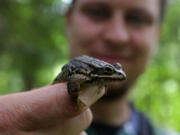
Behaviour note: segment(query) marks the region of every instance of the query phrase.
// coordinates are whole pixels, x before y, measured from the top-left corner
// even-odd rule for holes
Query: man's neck
[[[95,122],[99,122],[104,124],[113,125],[117,125],[115,126],[121,125],[126,122],[130,118],[131,114],[131,110],[127,98],[122,99],[117,101],[107,102],[100,101],[102,102],[98,102],[94,105],[93,105],[91,109],[92,109],[94,120]]]

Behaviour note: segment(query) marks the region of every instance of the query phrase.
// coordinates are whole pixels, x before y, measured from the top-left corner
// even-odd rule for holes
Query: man
[[[50,85],[33,91],[9,95],[0,97],[0,134],[7,135],[47,135],[72,135],[85,134],[84,130],[88,127],[92,120],[92,115],[93,113],[94,121],[90,128],[86,131],[91,135],[154,135],[154,129],[148,120],[140,113],[136,111],[130,103],[127,97],[130,89],[134,84],[136,80],[144,71],[147,65],[155,53],[158,46],[158,41],[161,29],[161,24],[164,12],[165,0],[84,0],[75,0],[66,15],[67,25],[67,33],[70,44],[70,57],[72,58],[84,54],[95,57],[110,63],[119,62],[122,64],[127,75],[128,79],[122,83],[115,83],[109,84],[108,93],[98,102],[94,105],[92,107],[92,114],[91,113],[88,107],[83,108],[79,108],[71,101],[67,92],[66,82],[54,85]]]
[[[142,134],[147,135],[155,134],[152,126],[147,119],[140,113],[135,110],[129,102],[127,97],[130,89],[134,84],[137,79],[144,71],[147,65],[154,55],[158,46],[158,41],[161,29],[161,25],[164,12],[164,8],[166,1],[162,0],[111,0],[74,0],[67,14],[67,32],[70,44],[70,54],[71,58],[84,54],[95,57],[110,63],[120,62],[123,66],[128,78],[127,80],[122,83],[115,83],[109,84],[109,88],[107,94],[99,102],[92,106],[94,121],[90,128],[86,131],[91,135],[138,135]]]

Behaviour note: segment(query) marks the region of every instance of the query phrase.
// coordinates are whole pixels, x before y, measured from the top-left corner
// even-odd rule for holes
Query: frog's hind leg
[[[53,80],[52,84],[60,83],[61,82],[65,82],[66,80],[66,73],[65,75],[62,71],[62,73],[59,73],[57,77]]]
[[[89,78],[87,76],[79,74],[75,74],[75,75],[70,76],[67,83],[68,92],[72,99],[78,104],[79,104],[78,96],[79,96],[81,89],[81,84],[86,83],[84,82],[89,81]]]

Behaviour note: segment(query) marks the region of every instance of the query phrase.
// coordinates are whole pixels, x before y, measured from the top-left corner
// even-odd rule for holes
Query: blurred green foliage
[[[179,110],[180,102],[180,52],[179,54],[180,48],[180,1],[171,1],[170,5],[169,5],[166,17],[164,21],[162,32],[162,36],[160,41],[160,45],[158,53],[154,61],[150,65],[147,70],[139,79],[137,84],[132,93],[132,96],[135,101],[136,106],[140,109],[149,114],[150,118],[153,119],[154,123],[163,127],[161,128],[170,128],[175,130],[180,131],[180,108]]]
[[[64,5],[60,0],[45,0],[41,1],[23,0],[5,0],[0,2],[0,95],[17,92],[49,84],[53,79],[62,66],[68,59],[68,43],[65,34],[63,13]],[[180,102],[180,52],[179,54],[180,48],[180,1],[175,0],[170,3],[163,27],[159,50],[159,51],[155,59],[150,65],[145,73],[139,79],[136,86],[133,91],[131,96],[134,101],[136,106],[148,114],[155,124],[160,124],[164,127],[171,128],[180,132],[180,108],[179,110]]]
[[[25,0],[6,0],[4,1],[0,1],[0,39],[1,43],[0,50],[0,77],[0,88],[4,90],[0,93],[12,92],[26,89],[30,89],[34,87],[38,87],[48,83],[51,80],[53,72],[51,72],[57,63],[61,63],[67,56],[67,42],[64,33],[64,21],[61,15],[56,11],[54,6],[56,1],[50,0],[37,1]]]

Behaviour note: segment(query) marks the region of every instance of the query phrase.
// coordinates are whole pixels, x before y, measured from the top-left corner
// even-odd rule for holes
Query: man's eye
[[[87,16],[91,18],[91,19],[98,20],[104,20],[110,18],[111,14],[108,10],[98,8],[96,9],[87,9],[83,12],[87,14],[85,15],[89,15]]]
[[[147,17],[139,15],[127,15],[129,16],[125,16],[127,17],[125,18],[128,24],[137,26],[141,26],[139,27],[144,26],[151,25],[152,22],[151,19],[150,19]]]

